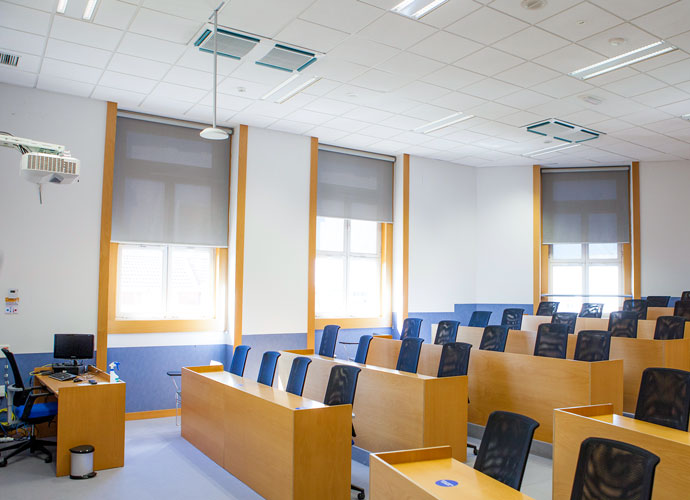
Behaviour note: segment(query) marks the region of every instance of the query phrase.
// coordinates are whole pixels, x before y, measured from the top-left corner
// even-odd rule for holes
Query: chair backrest
[[[685,323],[686,322],[685,318],[678,316],[661,316],[656,319],[654,338],[656,340],[668,340],[683,339],[684,337]]]
[[[263,355],[259,370],[257,381],[258,382],[265,385],[272,386],[274,378],[277,361],[281,354],[276,351],[266,351]]]
[[[570,500],[598,500],[602,499],[641,500],[651,500],[655,469],[660,460],[658,456],[634,445],[603,438],[590,437],[583,441],[580,448]]]
[[[608,326],[608,330],[611,334],[612,337],[622,337],[637,338],[638,317],[637,313],[632,311],[615,311],[610,314]]]
[[[400,339],[403,340],[409,337],[413,337],[414,338],[419,337],[422,321],[422,319],[418,318],[406,318],[403,323]]]
[[[402,340],[397,363],[396,370],[408,372],[416,374],[420,355],[421,346],[423,342],[423,339],[415,337],[409,337],[403,340]]]
[[[445,343],[442,349],[437,377],[446,377],[467,375],[470,353],[472,345],[468,343],[458,342]]]
[[[688,291],[683,291],[681,295],[681,300],[690,300],[690,290]]]
[[[623,306],[623,311],[633,312],[637,313],[638,319],[643,320],[647,319],[648,304],[647,300],[639,299],[629,299],[624,301]]]
[[[293,360],[285,391],[297,395],[302,396],[306,376],[309,365],[312,361],[309,357],[297,357]]]
[[[458,321],[448,320],[443,320],[438,323],[435,337],[434,344],[445,344],[451,342],[455,342],[457,337],[457,331],[460,323]]]
[[[568,334],[573,334],[575,330],[577,318],[577,314],[568,312],[563,312],[559,313],[555,313],[552,317],[551,324],[561,324],[566,325]]]
[[[506,326],[512,329],[516,330],[520,330],[523,316],[524,312],[524,308],[506,308],[503,312],[501,323],[502,326]]]
[[[481,350],[499,351],[504,353],[507,340],[508,332],[508,327],[499,325],[491,325],[484,328],[479,348]]]
[[[536,314],[538,316],[551,316],[556,313],[560,302],[547,301],[543,301],[539,303]]]
[[[591,318],[601,318],[602,316],[604,303],[583,303],[581,310],[578,317]]]
[[[674,316],[678,316],[685,317],[686,321],[690,321],[690,300],[680,300],[675,303],[674,310]]]
[[[23,391],[15,393],[13,400],[13,404],[16,406],[22,406],[28,397],[29,392],[24,390],[27,388],[24,386],[20,371],[13,353],[7,348],[2,348],[2,351],[8,361],[14,377],[14,386]]]
[[[235,349],[233,354],[229,372],[239,376],[243,376],[247,358],[248,351],[252,348],[246,345],[238,345]]]
[[[338,334],[340,326],[336,325],[326,325],[323,329],[320,346],[318,354],[322,356],[329,357],[333,358],[334,357]]]
[[[524,415],[503,411],[494,411],[489,416],[474,466],[475,469],[517,490],[520,489],[534,433],[540,423]]]
[[[366,364],[366,359],[368,354],[368,350],[373,337],[372,335],[364,335],[360,337],[354,361],[362,364]]]
[[[534,352],[534,356],[540,356],[565,359],[567,354],[568,334],[568,326],[564,324],[545,323],[538,326]]]
[[[487,326],[489,322],[492,312],[490,311],[474,311],[471,316],[468,326],[473,327],[479,327],[483,328]]]
[[[688,432],[688,426],[690,415],[690,372],[671,368],[655,368],[647,368],[643,371],[635,414],[635,418],[641,420]]]
[[[609,360],[611,332],[595,330],[583,330],[578,333],[577,338],[574,359],[580,361],[596,362]]]
[[[324,399],[324,404],[331,406],[345,404],[353,404],[354,400],[358,377],[359,373],[361,369],[355,366],[349,365],[334,365],[331,370]]]
[[[648,307],[668,307],[669,302],[670,300],[670,296],[648,296],[646,297]]]

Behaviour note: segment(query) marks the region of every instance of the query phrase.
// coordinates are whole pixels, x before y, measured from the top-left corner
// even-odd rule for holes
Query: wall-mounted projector
[[[59,184],[68,184],[76,182],[79,177],[80,161],[70,156],[64,146],[36,141],[29,139],[16,137],[9,134],[0,134],[0,145],[15,148],[21,152],[20,175],[28,181],[38,184],[50,183]]]

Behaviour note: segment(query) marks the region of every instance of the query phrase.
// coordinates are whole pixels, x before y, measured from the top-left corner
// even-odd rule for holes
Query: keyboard
[[[76,377],[75,375],[65,372],[60,372],[49,375],[49,379],[50,378],[60,381],[65,381],[70,380]]]

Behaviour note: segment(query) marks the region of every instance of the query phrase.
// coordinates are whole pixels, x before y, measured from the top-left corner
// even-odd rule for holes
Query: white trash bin
[[[70,479],[88,479],[96,476],[96,472],[93,471],[93,459],[95,448],[90,445],[80,445],[70,449],[71,457]]]

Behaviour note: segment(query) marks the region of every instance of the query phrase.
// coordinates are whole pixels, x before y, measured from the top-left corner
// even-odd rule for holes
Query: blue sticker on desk
[[[458,482],[453,480],[447,479],[443,479],[435,482],[436,485],[443,487],[453,487],[458,485]]]
[[[296,407],[295,410],[306,409],[309,407],[305,407],[301,406],[302,407]]]

